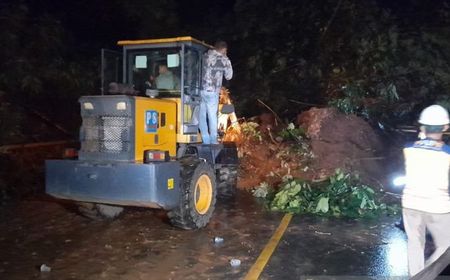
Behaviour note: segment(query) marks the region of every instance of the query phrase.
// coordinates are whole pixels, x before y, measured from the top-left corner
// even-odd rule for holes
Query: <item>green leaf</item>
[[[322,212],[323,213],[327,213],[329,210],[329,198],[327,197],[321,197],[319,201],[315,210],[316,213]]]
[[[360,207],[362,209],[364,209],[365,205],[366,207],[367,201],[366,197],[364,197],[361,202]]]
[[[368,187],[365,187],[365,190],[370,193],[373,194],[375,194],[375,192],[372,188]]]
[[[288,191],[288,195],[291,197],[297,195],[301,190],[301,185],[294,182],[294,186],[291,187]]]
[[[290,202],[289,203],[289,208],[297,208],[299,207],[301,202],[300,203],[300,199],[296,199]]]

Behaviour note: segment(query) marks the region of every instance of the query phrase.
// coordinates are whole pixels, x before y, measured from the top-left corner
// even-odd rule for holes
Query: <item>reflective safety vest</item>
[[[450,213],[449,179],[450,163],[450,147],[439,141],[426,139],[417,142],[404,148],[406,176],[406,184],[403,192],[402,203],[402,207],[432,213]]]

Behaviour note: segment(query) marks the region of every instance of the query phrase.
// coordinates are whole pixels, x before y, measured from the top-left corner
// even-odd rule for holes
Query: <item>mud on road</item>
[[[21,202],[17,205],[0,208],[0,279],[193,279],[242,279],[255,261],[281,220],[282,214],[268,212],[248,194],[240,193],[236,200],[220,203],[211,222],[204,230],[186,231],[173,228],[168,222],[163,212],[150,210],[132,209],[127,211],[118,220],[106,222],[91,221],[75,213],[70,204],[41,197]],[[271,259],[259,279],[290,279],[304,275],[406,275],[406,248],[404,234],[392,225],[395,218],[386,218],[382,221],[353,222],[300,216],[295,216]],[[233,258],[241,259],[242,265],[233,269],[228,262]],[[52,268],[50,272],[40,272],[39,268],[43,263]],[[224,243],[214,245],[213,238],[217,236],[224,238]]]
[[[115,221],[105,222],[91,221],[76,214],[69,204],[63,204],[50,200],[31,200],[20,203],[20,205],[2,210],[0,228],[0,279],[239,279],[244,275],[264,243],[270,236],[279,221],[279,214],[261,213],[258,205],[250,205],[239,200],[221,205],[207,228],[196,231],[186,231],[174,228],[169,224],[163,212],[149,210],[131,209]],[[241,259],[242,265],[237,268],[230,268],[229,260],[233,258]],[[39,268],[41,264],[47,264],[52,270],[48,273],[40,273]],[[224,243],[215,245],[212,240],[217,236],[224,238]],[[245,211],[235,204],[246,204]]]

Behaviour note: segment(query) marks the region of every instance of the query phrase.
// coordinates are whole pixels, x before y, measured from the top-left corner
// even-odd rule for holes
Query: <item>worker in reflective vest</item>
[[[408,262],[409,274],[413,276],[440,257],[450,245],[450,208],[449,185],[450,147],[442,141],[443,132],[449,128],[449,116],[447,110],[438,105],[433,105],[424,109],[420,116],[419,122],[421,126],[420,140],[404,148],[406,176],[406,184],[403,192],[402,203],[404,224],[408,240]],[[431,234],[436,250],[425,263],[424,255],[426,230]]]

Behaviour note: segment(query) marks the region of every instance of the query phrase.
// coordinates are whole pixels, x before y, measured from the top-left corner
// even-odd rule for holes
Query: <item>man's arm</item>
[[[226,80],[228,80],[232,79],[233,75],[233,71],[232,66],[230,61],[226,56],[225,69],[224,76]]]

